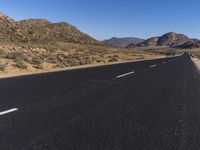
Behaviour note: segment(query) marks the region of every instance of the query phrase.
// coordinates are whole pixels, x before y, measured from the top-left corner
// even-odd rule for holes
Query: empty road
[[[187,53],[181,56],[154,60],[120,64],[100,67],[34,75],[10,78],[6,79],[0,79],[0,150],[200,150],[200,76],[196,68]]]

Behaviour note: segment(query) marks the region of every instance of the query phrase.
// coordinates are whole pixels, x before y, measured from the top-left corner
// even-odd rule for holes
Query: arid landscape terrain
[[[0,144],[0,150],[200,150],[200,56],[200,29],[199,10],[200,2],[193,0],[188,1],[172,0],[165,1],[157,0],[94,0],[36,0],[32,1],[24,0],[0,0],[0,133],[1,137]]]
[[[200,55],[198,47],[200,46],[199,41],[191,39],[186,36],[181,34],[171,33],[166,34],[160,37],[156,37],[145,40],[142,40],[138,38],[113,39],[106,42],[98,41],[86,34],[81,32],[75,27],[67,23],[62,22],[58,23],[53,23],[43,19],[30,19],[19,21],[14,20],[2,13],[0,13],[0,70],[1,74],[15,74],[29,72],[45,71],[74,66],[93,64],[104,64],[118,62],[137,60],[150,59],[174,55],[189,49],[195,56],[199,57]],[[116,42],[123,45],[117,46]]]

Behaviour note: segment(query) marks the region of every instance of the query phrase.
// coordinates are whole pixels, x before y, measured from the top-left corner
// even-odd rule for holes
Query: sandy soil
[[[4,73],[0,74],[0,78],[7,78],[16,77],[29,75],[40,74],[55,72],[63,71],[68,70],[82,69],[86,68],[90,68],[94,67],[103,66],[117,64],[132,62],[134,62],[146,60],[158,59],[162,58],[166,58],[166,56],[156,56],[158,57],[154,57],[150,59],[133,60],[131,61],[120,61],[112,63],[104,63],[92,64],[77,66],[64,68],[60,69],[61,68],[49,70],[43,71],[45,70],[39,70],[27,72],[28,71],[23,71],[8,73]]]
[[[196,58],[192,58],[193,61],[197,68],[198,68],[198,69],[200,73],[200,59]]]

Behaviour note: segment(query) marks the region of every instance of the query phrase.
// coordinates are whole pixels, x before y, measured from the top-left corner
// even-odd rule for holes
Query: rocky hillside
[[[127,47],[139,46],[137,47],[147,47],[164,46],[168,46],[172,47],[181,45],[191,40],[190,39],[190,38],[182,34],[179,34],[172,32],[168,33],[163,35],[164,36],[159,37],[155,37],[148,39],[147,40],[136,45],[135,44],[131,44]]]
[[[191,40],[181,45],[177,46],[178,48],[189,49],[187,48],[191,49],[196,48],[200,48],[200,40],[192,39]]]
[[[15,42],[36,43],[46,43],[54,41],[59,41],[75,43],[89,44],[93,44],[98,43],[96,40],[85,34],[79,31],[78,29],[71,25],[67,23],[62,22],[60,23],[52,23],[46,20],[36,19],[31,19],[19,21],[15,21],[12,19],[1,13],[0,14],[0,41]]]
[[[158,40],[158,38],[157,37],[153,37],[153,38],[148,39],[140,43],[136,44],[132,43],[127,46],[127,48],[135,47],[139,46],[137,47],[153,47],[157,46]]]
[[[0,12],[0,78],[3,73],[10,74],[20,74],[26,72],[36,72],[44,70],[48,70],[64,68],[72,66],[87,65],[87,64],[106,63],[138,59],[157,57],[157,54],[151,53],[149,52],[145,53],[138,51],[126,51],[122,48],[112,47],[102,43],[85,34],[80,31],[75,27],[65,22],[55,23],[50,22],[44,19],[29,19],[20,21],[16,21],[5,15]]]
[[[143,42],[144,40],[139,38],[131,37],[119,38],[113,37],[113,38],[105,40],[103,42],[109,45],[111,45],[121,47],[125,47],[131,44],[137,44]]]

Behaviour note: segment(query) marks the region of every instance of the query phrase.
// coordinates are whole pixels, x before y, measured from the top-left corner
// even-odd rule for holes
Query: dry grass
[[[166,53],[151,50],[133,49],[126,49],[101,45],[84,45],[76,43],[53,42],[53,43],[42,45],[37,44],[29,45],[21,43],[0,43],[0,73],[14,73],[27,72],[44,71],[75,66],[85,65],[92,64],[105,64],[115,62],[127,61],[134,60],[138,60],[156,58],[166,56]]]
[[[195,48],[197,49],[192,49],[188,50],[193,56],[194,57],[200,59],[200,48]]]
[[[200,74],[200,59],[196,58],[192,58],[193,61],[199,71]]]

